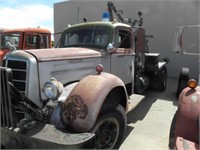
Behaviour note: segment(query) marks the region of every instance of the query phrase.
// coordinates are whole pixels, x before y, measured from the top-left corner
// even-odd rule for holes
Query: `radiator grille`
[[[13,80],[13,84],[22,94],[26,95],[26,91],[27,79],[27,62],[25,61],[9,60],[7,62],[7,67],[11,68],[12,70]]]

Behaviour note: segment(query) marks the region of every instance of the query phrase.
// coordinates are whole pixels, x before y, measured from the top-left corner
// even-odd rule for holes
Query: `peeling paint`
[[[197,102],[198,98],[196,95],[193,95],[192,94],[191,99],[193,102]]]
[[[63,107],[63,121],[67,124],[72,124],[77,118],[84,119],[85,119],[85,118],[88,114],[88,109],[87,105],[83,102],[82,98],[78,95],[73,95],[69,97],[65,103]]]

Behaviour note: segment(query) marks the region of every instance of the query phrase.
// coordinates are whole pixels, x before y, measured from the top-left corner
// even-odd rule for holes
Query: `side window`
[[[36,43],[36,35],[28,34],[26,36],[26,45],[29,47],[35,47]]]
[[[26,44],[27,48],[34,48],[38,49],[41,48],[45,48],[49,47],[48,44],[49,40],[47,35],[43,34],[27,34],[26,37]]]
[[[48,36],[44,34],[40,34],[42,35],[39,35],[41,39],[40,43],[40,47],[43,48],[49,48],[48,44],[49,42]]]
[[[131,48],[131,35],[130,31],[122,30],[117,30],[114,35],[114,46],[117,48]]]
[[[78,35],[76,34],[66,34],[65,39],[65,41],[64,45],[76,45],[74,44],[78,43]]]

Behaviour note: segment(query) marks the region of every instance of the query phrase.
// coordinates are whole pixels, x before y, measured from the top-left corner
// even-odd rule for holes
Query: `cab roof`
[[[17,28],[15,29],[10,29],[3,31],[3,33],[7,33],[20,32],[29,32],[44,33],[51,33],[48,29],[40,28]]]
[[[131,28],[131,26],[127,24],[118,22],[116,21],[111,21],[113,22],[109,21],[108,22],[104,21],[97,21],[95,22],[89,22],[76,24],[69,26],[71,27],[65,28],[68,29],[73,28],[78,27],[76,28],[81,28],[89,26],[104,26],[110,28],[114,28],[118,26],[129,27]]]

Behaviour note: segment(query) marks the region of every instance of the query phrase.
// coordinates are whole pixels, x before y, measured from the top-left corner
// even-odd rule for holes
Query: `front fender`
[[[183,138],[194,142],[199,144],[199,124],[200,108],[199,110],[200,104],[200,88],[198,85],[195,89],[191,89],[188,87],[184,89],[181,93],[179,98],[179,102],[177,114],[176,127],[176,132],[175,130],[176,137],[178,136],[183,137]]]
[[[87,131],[92,128],[95,123],[96,120],[103,103],[106,97],[111,90],[116,87],[121,86],[125,89],[124,82],[123,84],[122,80],[115,76],[111,74],[107,73],[103,73],[95,75],[90,75],[82,79],[74,88],[69,95],[67,99],[64,103],[62,107],[62,120],[63,120],[65,124],[70,125],[75,131],[79,132],[83,132]]]

